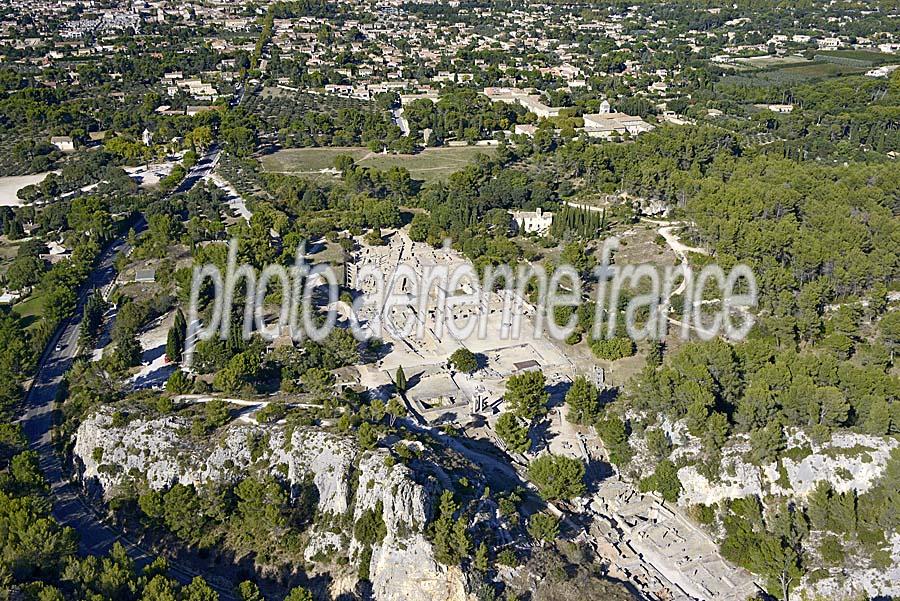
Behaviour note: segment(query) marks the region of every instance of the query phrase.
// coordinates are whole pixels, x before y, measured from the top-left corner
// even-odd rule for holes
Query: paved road
[[[118,537],[97,521],[97,516],[81,503],[74,487],[65,479],[60,460],[54,449],[52,441],[53,415],[53,404],[61,379],[70,367],[77,350],[77,342],[84,301],[92,288],[101,288],[110,283],[115,276],[113,261],[117,253],[126,246],[120,238],[102,256],[84,288],[79,293],[76,315],[63,323],[57,331],[43,357],[33,385],[26,397],[21,423],[32,448],[39,452],[43,471],[51,485],[53,500],[53,515],[59,522],[73,527],[79,532],[82,550],[86,552],[101,553],[108,551]]]
[[[118,529],[105,521],[104,515],[83,500],[79,494],[77,485],[68,480],[52,441],[54,401],[62,378],[70,368],[76,353],[84,302],[94,289],[101,289],[112,283],[115,278],[114,260],[120,252],[129,250],[123,238],[118,238],[106,249],[98,260],[97,265],[79,292],[77,306],[73,316],[60,325],[41,358],[35,380],[25,399],[24,409],[20,422],[32,448],[39,453],[41,467],[51,486],[52,515],[60,523],[73,528],[78,534],[81,554],[105,554],[119,541],[139,567],[151,562],[155,556],[124,536]],[[219,147],[213,147],[200,159],[174,193],[186,192],[198,181],[210,173],[218,159]],[[230,583],[224,583],[216,574],[201,574],[224,600],[235,599]],[[170,575],[185,584],[198,573],[173,564],[170,568]],[[142,217],[134,228],[139,232],[147,226]]]

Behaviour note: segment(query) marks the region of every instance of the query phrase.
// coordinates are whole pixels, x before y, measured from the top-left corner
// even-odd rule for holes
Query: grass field
[[[10,266],[17,255],[19,244],[19,242],[9,241],[4,236],[0,242],[0,275],[5,275]]]
[[[267,171],[300,174],[315,174],[324,169],[331,169],[334,165],[334,159],[340,155],[349,155],[357,162],[370,153],[368,149],[361,147],[318,147],[313,148],[285,149],[261,158],[262,167]]]
[[[315,176],[321,175],[321,170],[333,167],[335,157],[342,154],[351,156],[358,165],[383,170],[396,166],[403,167],[410,171],[411,178],[427,182],[445,179],[471,162],[478,153],[489,154],[494,152],[494,148],[486,147],[465,146],[465,147],[428,148],[415,155],[384,154],[374,153],[363,147],[286,149],[261,158],[261,164],[266,171]]]
[[[19,314],[26,329],[31,329],[36,326],[44,312],[45,304],[45,297],[43,293],[38,293],[31,296],[25,300],[13,306],[15,312]]]

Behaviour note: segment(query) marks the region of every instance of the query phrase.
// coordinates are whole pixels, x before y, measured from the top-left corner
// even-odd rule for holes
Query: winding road
[[[94,289],[102,289],[112,283],[116,276],[114,262],[119,253],[130,250],[124,239],[120,237],[111,243],[100,256],[94,269],[79,291],[75,313],[59,326],[40,359],[37,373],[25,398],[22,415],[19,419],[31,448],[39,453],[41,467],[50,485],[53,517],[60,523],[73,528],[78,533],[80,553],[85,554],[106,554],[116,542],[121,543],[139,568],[154,560],[156,555],[128,538],[112,524],[108,523],[102,513],[83,499],[76,484],[68,479],[53,443],[54,404],[61,381],[70,368],[77,353],[78,341],[84,303]],[[225,582],[216,574],[201,573],[170,563],[169,572],[172,577],[183,583],[187,583],[200,574],[224,601],[235,599],[231,582]],[[186,192],[210,173],[218,160],[220,149],[214,145],[189,172],[172,194]],[[147,225],[142,217],[133,228],[140,233]]]

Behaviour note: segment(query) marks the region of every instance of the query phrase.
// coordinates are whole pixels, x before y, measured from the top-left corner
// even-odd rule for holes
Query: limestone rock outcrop
[[[145,477],[149,486],[159,491],[176,483],[201,485],[210,482],[239,480],[252,465],[293,485],[311,478],[319,495],[318,509],[321,514],[350,517],[344,523],[355,524],[367,511],[381,509],[386,536],[371,547],[371,556],[362,552],[364,546],[354,538],[352,525],[343,533],[314,528],[304,555],[310,561],[319,555],[326,556],[348,544],[351,561],[368,561],[373,597],[380,601],[418,601],[422,599],[469,601],[473,599],[466,574],[458,568],[439,565],[425,533],[437,492],[428,479],[420,483],[409,467],[389,461],[387,450],[361,451],[353,439],[310,428],[297,428],[234,422],[201,441],[190,435],[190,421],[175,415],[133,420],[126,425],[115,425],[111,412],[102,410],[83,421],[76,434],[73,455],[84,483],[100,487],[108,498],[132,477]]]
[[[893,449],[900,444],[895,439],[845,432],[835,433],[827,443],[814,444],[800,432],[794,432],[789,442],[789,449],[795,449],[794,459],[788,452],[782,460],[781,469],[775,462],[761,467],[748,463],[749,444],[745,442],[736,444],[723,450],[722,467],[718,482],[710,482],[692,465],[681,468],[678,473],[683,489],[678,504],[711,504],[724,500],[756,495],[761,496],[770,491],[786,497],[802,498],[809,494],[822,481],[828,481],[837,492],[855,490],[862,495],[881,477]]]

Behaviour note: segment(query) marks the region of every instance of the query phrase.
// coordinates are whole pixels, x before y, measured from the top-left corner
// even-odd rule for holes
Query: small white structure
[[[50,138],[50,144],[56,147],[60,150],[64,152],[72,152],[75,150],[74,143],[73,139],[69,136],[54,136]]]
[[[137,270],[135,276],[134,281],[137,283],[155,283],[155,269],[151,268],[141,269]]]
[[[148,147],[152,145],[153,135],[146,127],[142,134],[142,140],[144,145]]]
[[[533,211],[519,211],[511,213],[518,231],[524,233],[537,233],[543,236],[548,232],[553,220],[553,212],[544,212],[540,207]]]
[[[529,124],[516,124],[514,127],[514,133],[517,135],[525,135],[529,137],[534,137],[535,133],[537,129],[535,125]]]

